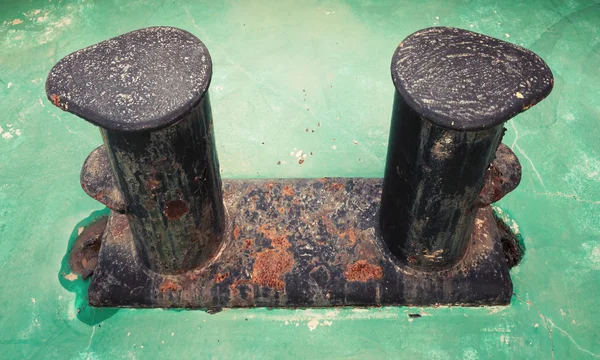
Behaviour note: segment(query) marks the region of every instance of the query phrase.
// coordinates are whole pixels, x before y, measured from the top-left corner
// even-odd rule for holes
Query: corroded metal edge
[[[437,272],[421,272],[404,267],[389,252],[377,234],[377,214],[381,193],[381,179],[343,178],[259,180],[227,180],[223,182],[224,202],[228,212],[227,222],[231,229],[219,254],[207,264],[180,275],[160,275],[145,268],[138,259],[126,215],[112,211],[103,239],[98,262],[89,290],[90,305],[105,307],[164,307],[187,308],[378,306],[395,305],[455,305],[472,306],[509,304],[512,293],[512,284],[500,242],[500,235],[490,207],[479,208],[469,249],[460,263],[451,269]],[[432,259],[444,257],[444,253],[431,253]]]

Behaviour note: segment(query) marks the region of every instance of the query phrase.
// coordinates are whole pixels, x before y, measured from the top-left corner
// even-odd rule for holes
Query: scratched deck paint
[[[493,2],[443,1],[382,1],[238,2],[226,1],[209,3],[148,1],[6,1],[0,2],[0,246],[0,268],[4,275],[0,285],[0,350],[5,358],[67,359],[204,358],[348,358],[511,359],[591,359],[600,358],[600,296],[600,130],[600,72],[600,4],[596,1],[547,2],[542,0]],[[548,99],[509,123],[504,142],[516,152],[524,167],[522,184],[498,204],[514,228],[520,230],[527,250],[523,262],[511,271],[515,292],[511,307],[471,308],[399,308],[296,310],[228,310],[212,315],[200,311],[90,309],[84,302],[86,283],[70,273],[65,257],[68,246],[85,222],[106,212],[100,204],[83,193],[79,185],[79,171],[86,156],[101,142],[97,129],[46,102],[43,82],[52,65],[70,52],[131,30],[154,25],[175,25],[193,33],[207,45],[214,61],[214,74],[210,89],[218,148],[223,178],[244,178],[348,176],[382,177],[394,90],[388,69],[396,45],[411,32],[433,25],[459,26],[522,45],[538,53],[555,73],[555,89]]]

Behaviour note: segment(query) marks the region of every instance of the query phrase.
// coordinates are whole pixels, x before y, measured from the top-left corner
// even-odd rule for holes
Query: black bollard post
[[[167,274],[183,273],[200,265],[216,253],[221,244],[224,224],[224,213],[220,175],[213,134],[210,104],[207,92],[212,73],[212,65],[208,51],[202,42],[186,31],[167,27],[155,27],[135,31],[78,51],[62,59],[51,71],[46,86],[48,96],[54,104],[100,127],[114,179],[107,176],[96,179],[106,183],[104,189],[115,183],[120,193],[116,198],[124,203],[122,208],[114,204],[120,201],[105,202],[110,208],[126,213],[137,252],[143,264],[155,272]],[[94,196],[102,201],[107,195],[99,193]],[[84,173],[95,173],[89,166],[84,168]],[[91,186],[84,183],[87,192]]]
[[[469,244],[478,207],[488,205],[490,201],[479,199],[488,170],[502,138],[504,122],[540,101],[550,93],[553,83],[552,73],[542,59],[532,52],[509,43],[465,30],[439,27],[421,30],[407,37],[397,48],[392,61],[391,71],[396,90],[382,195],[380,218],[381,234],[390,251],[404,264],[419,270],[431,271],[449,268],[459,262],[465,254]]]

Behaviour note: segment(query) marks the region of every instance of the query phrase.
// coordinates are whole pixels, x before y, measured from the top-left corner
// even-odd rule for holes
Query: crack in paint
[[[553,329],[556,328],[560,332],[566,336],[579,350],[597,358],[600,358],[600,354],[596,354],[582,347],[576,342],[574,338],[563,329],[556,325],[552,320],[548,318],[541,312],[540,308],[535,305],[528,300],[526,301],[519,296],[513,292],[513,294],[517,299],[526,304],[533,307],[536,309],[540,317],[544,320],[546,328],[549,332],[549,336],[552,348],[552,359],[556,358],[554,352]]]

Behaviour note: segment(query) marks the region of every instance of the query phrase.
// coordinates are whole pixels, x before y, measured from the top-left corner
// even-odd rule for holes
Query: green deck
[[[225,358],[300,358],[551,359],[600,359],[600,353],[600,105],[600,3],[596,1],[405,1],[254,1],[215,1],[207,3],[164,1],[61,1],[57,0],[15,1],[5,0],[0,3],[0,249],[0,358],[70,359]],[[46,99],[44,85],[47,72],[62,57],[75,50],[131,30],[152,25],[173,25],[195,33],[209,47],[214,65],[211,96],[222,175],[229,178],[268,177],[382,176],[394,90],[388,69],[394,49],[405,36],[421,28],[436,25],[463,27],[529,47],[547,61],[555,75],[555,89],[547,100],[508,123],[505,141],[520,157],[524,170],[522,185],[499,204],[520,228],[527,250],[523,263],[511,271],[516,294],[510,307],[476,308],[411,308],[295,310],[227,310],[213,316],[201,311],[92,309],[84,304],[85,282],[72,278],[63,261],[69,240],[76,234],[83,221],[104,207],[84,194],[79,185],[79,172],[85,157],[102,142],[97,128],[52,106]],[[312,153],[302,165],[290,153]],[[421,313],[424,317],[409,319],[408,313]]]

